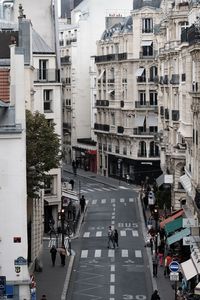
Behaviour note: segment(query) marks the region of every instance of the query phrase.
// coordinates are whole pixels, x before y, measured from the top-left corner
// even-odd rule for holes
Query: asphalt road
[[[82,178],[80,182],[77,177],[75,180],[75,187],[80,187],[80,193],[85,195],[85,197],[88,202],[87,211],[81,229],[79,238],[73,241],[73,248],[76,253],[70,284],[67,297],[68,300],[86,300],[95,299],[112,300],[133,299],[138,300],[149,299],[152,291],[152,285],[149,266],[142,230],[141,218],[138,207],[138,196],[137,192],[126,186],[109,186],[109,178],[106,185],[98,183],[86,178]],[[110,224],[119,231],[119,248],[111,249],[107,249],[107,231]]]

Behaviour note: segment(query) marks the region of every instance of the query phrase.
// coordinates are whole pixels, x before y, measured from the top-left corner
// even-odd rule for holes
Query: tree
[[[27,110],[26,113],[26,145],[27,153],[26,151],[27,167],[27,194],[30,199],[37,198],[39,190],[44,187],[44,183],[47,177],[48,177],[48,173],[52,168],[56,168],[60,166],[61,156],[61,147],[60,140],[59,136],[55,132],[55,123],[48,123],[48,121],[42,113],[36,112],[33,114]]]

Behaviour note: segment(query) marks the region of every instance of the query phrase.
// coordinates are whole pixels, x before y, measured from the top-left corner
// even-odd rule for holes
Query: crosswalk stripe
[[[101,257],[101,250],[99,249],[100,250],[95,250],[95,257]]]
[[[134,237],[138,237],[139,235],[137,230],[132,230],[132,234]]]
[[[93,200],[92,199],[92,204],[96,204],[97,203],[97,199]]]
[[[134,202],[134,199],[133,198],[129,198],[129,202]]]
[[[111,190],[115,190],[116,192],[117,188],[111,187],[110,187]]]
[[[96,237],[102,237],[102,231],[97,231],[96,233]]]
[[[126,236],[126,231],[125,230],[121,230],[120,233],[121,238],[122,237]]]
[[[135,250],[135,256],[138,257],[142,257],[142,253],[141,250]]]
[[[102,190],[98,188],[93,188],[97,191],[102,191]]]
[[[93,189],[89,189],[88,187],[87,191],[94,192],[94,190]]]
[[[111,203],[115,203],[116,199],[115,198],[111,198]]]
[[[128,257],[128,250],[124,249],[122,251],[122,257]]]
[[[115,282],[115,274],[110,274],[110,282],[113,283]]]
[[[110,285],[110,294],[113,294],[111,295],[115,294],[115,286],[114,285]]]
[[[81,258],[87,258],[88,254],[88,250],[82,250],[81,254]]]
[[[123,203],[125,202],[125,199],[124,198],[120,198],[120,202]]]
[[[81,188],[81,193],[87,193],[87,191],[86,190],[82,190]]]
[[[108,253],[108,257],[114,257],[115,256],[115,252],[114,249],[109,249]]]
[[[88,238],[90,236],[90,232],[85,232],[83,236],[84,238]]]
[[[110,189],[106,188],[103,187],[102,189],[106,191],[110,191]]]
[[[106,203],[106,199],[101,199],[101,203],[104,204]]]

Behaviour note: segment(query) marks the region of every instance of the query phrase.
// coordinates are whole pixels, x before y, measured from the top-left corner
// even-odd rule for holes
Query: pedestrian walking
[[[156,252],[152,257],[153,271],[153,277],[157,277],[158,262],[158,256]]]
[[[74,180],[72,178],[69,182],[70,185],[71,183],[71,188],[73,192],[74,186]]]
[[[57,253],[57,249],[56,249],[55,245],[53,245],[50,250],[52,263],[53,268],[55,265],[56,257]]]
[[[164,275],[165,277],[170,275],[170,271],[169,266],[172,261],[172,257],[168,254],[165,258],[165,264]]]
[[[114,235],[114,233],[111,226],[109,226],[108,231],[108,246],[106,247],[110,248],[110,243],[113,247],[114,248],[115,248]]]
[[[83,194],[80,200],[81,213],[83,213],[85,209],[85,207],[86,201],[84,196]]]
[[[114,242],[117,247],[119,247],[118,242],[118,233],[117,229],[114,229],[114,235],[113,233]]]
[[[59,250],[60,254],[61,264],[64,268],[65,265],[66,255],[67,254],[66,251],[65,247],[63,245]]]
[[[158,290],[154,290],[154,291],[151,297],[151,300],[160,300],[160,296],[159,295]]]

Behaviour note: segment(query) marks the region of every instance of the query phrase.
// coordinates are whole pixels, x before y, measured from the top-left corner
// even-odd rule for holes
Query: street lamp
[[[158,241],[158,223],[159,215],[158,208],[155,207],[154,209],[154,213],[155,227],[156,234],[155,237],[156,237],[155,242],[155,252],[157,255]]]
[[[62,246],[64,246],[64,229],[65,215],[65,211],[63,207],[61,210],[61,237],[62,235],[61,242]]]

